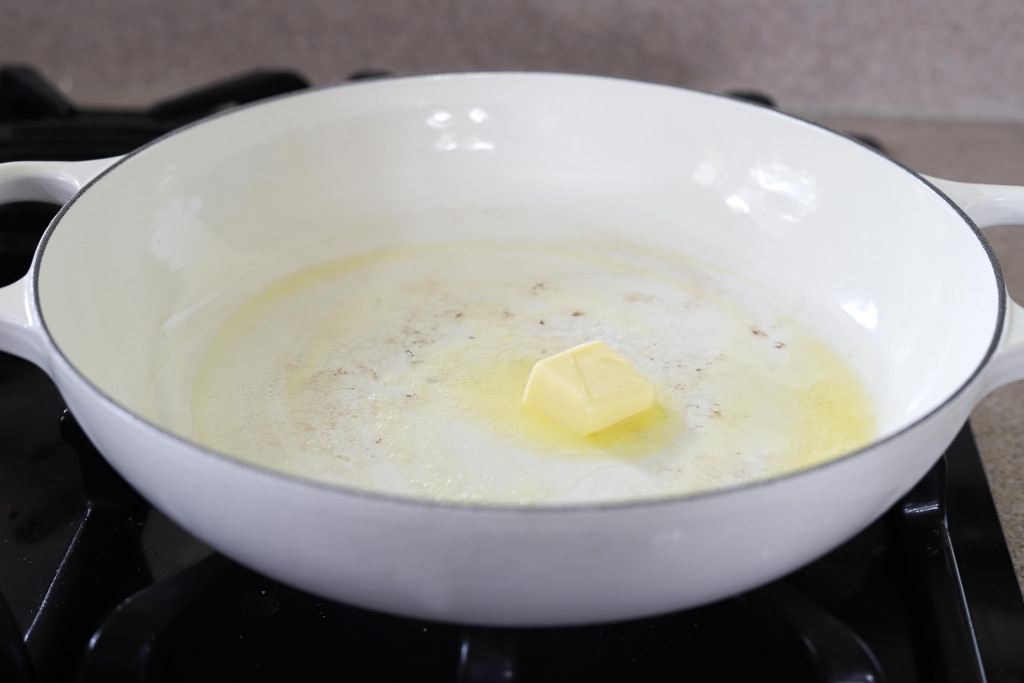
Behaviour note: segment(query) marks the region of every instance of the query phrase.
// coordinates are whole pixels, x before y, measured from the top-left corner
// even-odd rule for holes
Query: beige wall
[[[267,1],[263,0],[0,0],[0,62],[27,62],[38,66],[80,102],[142,103],[260,65],[298,69],[317,83],[331,83],[362,67],[382,67],[399,73],[467,69],[537,69],[594,72],[682,84],[713,91],[755,87],[770,91],[787,109],[804,113],[831,112],[969,119],[1024,121],[1024,3],[1019,0],[728,0],[416,0]]]

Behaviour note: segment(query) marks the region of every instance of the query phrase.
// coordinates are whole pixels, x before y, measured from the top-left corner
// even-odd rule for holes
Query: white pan
[[[49,200],[64,203],[23,280],[0,290],[0,347],[40,365],[52,378],[85,431],[111,464],[158,509],[211,546],[269,576],[332,599],[415,617],[497,625],[569,624],[626,618],[697,606],[768,582],[829,551],[879,517],[930,468],[986,392],[1024,376],[1022,309],[1008,300],[998,266],[977,228],[1024,219],[1024,190],[925,179],[848,138],[776,112],[716,96],[656,85],[568,75],[492,74],[393,79],[312,91],[232,111],[174,133],[124,158],[82,163],[11,163],[0,166],[0,201]],[[541,357],[600,337],[656,385],[656,411],[587,441],[561,433],[517,406],[530,364]]]

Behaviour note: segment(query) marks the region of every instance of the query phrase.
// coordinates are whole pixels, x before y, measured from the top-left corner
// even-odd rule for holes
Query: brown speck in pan
[[[544,320],[540,320],[539,323],[540,325],[544,325],[546,324]]]
[[[463,317],[463,312],[460,311],[455,313],[455,318],[458,319]]]
[[[783,349],[786,345],[782,342],[777,342],[774,344],[774,348],[779,349]]]
[[[757,336],[763,337],[767,337],[767,333],[756,326],[752,326],[751,329],[751,333]]]
[[[625,296],[625,301],[629,303],[634,303],[649,302],[654,298],[649,295],[646,295],[638,292],[634,292],[629,294]]]
[[[583,311],[579,310],[577,310],[572,313],[573,318],[574,317],[580,317],[584,315],[585,315]]]

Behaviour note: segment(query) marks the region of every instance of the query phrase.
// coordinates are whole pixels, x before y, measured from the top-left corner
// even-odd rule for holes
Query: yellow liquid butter
[[[813,330],[774,308],[767,294],[722,271],[687,260],[625,248],[504,244],[451,244],[388,249],[339,259],[295,273],[240,304],[216,333],[200,361],[191,393],[191,438],[211,448],[274,469],[357,488],[439,500],[505,504],[589,503],[676,495],[745,482],[812,465],[865,445],[876,436],[875,408],[867,386],[842,355]],[[527,378],[536,361],[593,339],[602,339],[655,386],[655,407],[623,423],[587,436],[574,435],[520,406]]]

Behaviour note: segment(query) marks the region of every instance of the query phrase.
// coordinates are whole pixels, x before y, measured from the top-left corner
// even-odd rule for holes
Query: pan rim
[[[960,398],[982,375],[997,350],[1006,321],[1007,297],[1003,272],[990,244],[973,220],[956,204],[923,176],[860,140],[798,116],[734,98],[728,95],[706,92],[675,85],[600,75],[551,72],[510,71],[483,71],[417,74],[334,84],[283,94],[223,111],[169,132],[125,155],[91,180],[63,205],[42,236],[30,269],[31,304],[43,331],[44,343],[51,358],[56,357],[104,406],[154,437],[167,440],[199,457],[208,457],[253,474],[298,486],[382,504],[497,514],[589,514],[634,509],[650,509],[673,506],[767,488],[785,481],[799,480],[841,465],[895,441],[934,417]],[[72,363],[51,334],[39,293],[40,268],[51,237],[80,197],[124,164],[167,140],[214,120],[285,100],[314,97],[320,93],[346,88],[400,87],[402,83],[464,79],[498,79],[510,77],[586,80],[659,88],[727,101],[733,106],[754,108],[766,116],[775,116],[847,141],[903,171],[951,207],[979,242],[987,257],[995,279],[997,300],[996,319],[988,347],[974,368],[945,399],[926,412],[895,430],[859,448],[811,466],[759,479],[681,494],[593,502],[520,504],[436,500],[353,487],[263,467],[215,449],[205,447],[167,429],[123,405],[100,388]]]

